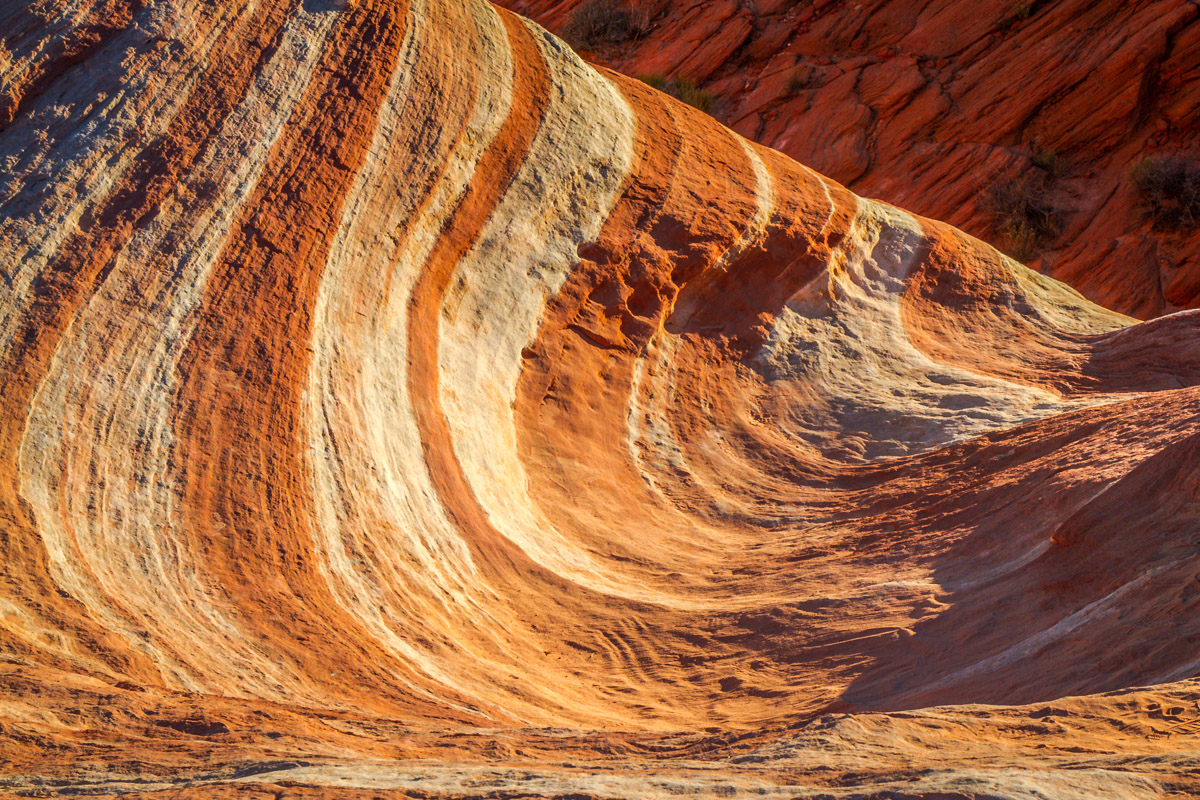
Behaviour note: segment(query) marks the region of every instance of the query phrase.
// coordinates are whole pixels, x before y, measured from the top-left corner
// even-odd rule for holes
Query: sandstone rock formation
[[[1151,797],[1198,790],[1200,586],[1196,556],[1200,357],[1195,312],[1134,324],[947,225],[865,198],[632,79],[594,69],[536,25],[478,0],[47,3],[3,9],[4,77],[0,442],[0,790],[174,796],[659,797]]]
[[[1047,237],[1017,255],[1108,307],[1143,318],[1200,305],[1200,230],[1154,231],[1140,215],[1130,169],[1144,156],[1188,152],[1200,166],[1200,7],[1191,0],[987,0],[929,3],[906,0],[715,0],[657,0],[633,4],[650,21],[642,38],[585,49],[585,55],[629,75],[671,75],[696,81],[719,99],[712,112],[740,134],[780,150],[854,190],[951,223],[975,235],[1012,249],[1005,223],[980,205],[990,189],[1008,180],[1032,184],[1058,216]],[[498,0],[560,32],[588,0]]]

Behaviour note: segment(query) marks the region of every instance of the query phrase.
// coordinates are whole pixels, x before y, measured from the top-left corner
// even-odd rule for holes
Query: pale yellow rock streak
[[[443,161],[448,165],[426,208],[417,208],[424,192],[420,182],[410,181],[412,153],[403,149],[407,132],[423,126],[428,100],[412,82],[414,63],[437,52],[428,43],[427,3],[417,2],[409,18],[411,28],[382,111],[368,159],[347,204],[316,300],[312,363],[305,405],[312,466],[317,558],[333,596],[388,652],[438,683],[472,697],[471,677],[488,672],[487,663],[502,647],[445,657],[450,648],[469,648],[468,637],[448,642],[443,631],[485,629],[491,625],[485,601],[492,593],[479,580],[467,546],[449,519],[431,482],[409,393],[407,368],[409,303],[412,291],[444,225],[468,187],[481,157],[493,142],[512,105],[513,59],[503,24],[490,4],[470,4],[480,75],[463,74],[460,79],[473,82],[479,91],[461,143],[442,138],[420,155],[430,171]],[[439,641],[441,653],[421,649],[420,642]],[[419,694],[429,690],[410,682]],[[453,74],[454,62],[443,67]]]
[[[102,287],[67,330],[31,406],[20,454],[23,493],[32,508],[50,559],[51,571],[58,585],[160,666],[167,682],[178,688],[287,699],[298,680],[253,644],[235,619],[226,613],[220,587],[205,585],[197,576],[205,555],[189,552],[174,512],[177,490],[169,458],[173,440],[169,415],[175,390],[174,369],[191,335],[195,312],[237,212],[254,189],[272,147],[304,91],[336,14],[298,12],[288,21],[280,47],[181,187],[216,186],[212,199],[193,217],[178,192],[164,203],[163,211],[128,242]]]
[[[534,340],[548,299],[556,293],[578,261],[578,245],[596,239],[631,165],[636,119],[618,90],[565,46],[529,22],[548,65],[553,85],[549,105],[529,154],[472,250],[459,264],[442,309],[439,361],[442,400],[457,456],[469,484],[495,528],[544,567],[598,591],[655,601],[640,588],[614,580],[600,564],[545,522],[528,495],[527,477],[519,458],[513,405],[522,362],[522,350]]]
[[[89,122],[71,136],[48,137],[46,131],[71,114],[54,107],[17,119],[5,132],[0,159],[0,202],[6,211],[0,218],[0,275],[13,301],[33,299],[30,286],[71,235],[79,231],[82,218],[99,211],[114,189],[125,181],[138,156],[168,128],[192,89],[207,69],[206,57],[221,40],[233,19],[256,12],[257,0],[244,4],[221,4],[206,35],[198,42],[189,7],[174,8],[169,13],[146,8],[138,18],[139,26],[123,32],[89,63],[89,70],[70,76],[60,94],[96,98]],[[21,302],[0,303],[0,353],[9,346],[26,306]],[[130,58],[150,33],[188,41],[188,47],[164,47],[143,58]],[[86,85],[98,75],[123,74],[119,88],[107,96]],[[28,195],[28,187],[41,181],[46,185]]]
[[[826,271],[789,300],[755,362],[768,380],[811,382],[820,386],[822,406],[811,409],[810,423],[792,432],[820,450],[846,457],[871,459],[905,455],[1095,402],[1095,398],[1071,403],[1049,391],[934,362],[910,342],[901,316],[900,297],[924,234],[917,218],[885,204],[860,198],[851,231],[839,245]],[[835,441],[827,433],[839,431]]]

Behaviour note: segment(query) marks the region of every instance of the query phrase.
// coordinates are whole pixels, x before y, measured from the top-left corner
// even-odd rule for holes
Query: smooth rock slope
[[[1200,340],[1190,311],[1135,325],[949,226],[864,198],[631,79],[593,69],[537,25],[477,0],[45,3],[3,8],[0,371],[0,790],[174,796],[494,796],[1153,797],[1197,788],[1199,592]]]

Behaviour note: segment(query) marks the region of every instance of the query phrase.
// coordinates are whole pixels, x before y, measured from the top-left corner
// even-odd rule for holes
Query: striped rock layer
[[[1134,175],[1140,159],[1181,154],[1200,169],[1200,6],[1193,0],[984,0],[933,2],[922,0],[645,0],[601,4],[632,9],[637,34],[616,42],[575,33],[572,23],[594,0],[497,0],[498,4],[571,36],[590,58],[631,76],[677,76],[697,83],[713,100],[711,112],[738,133],[789,155],[853,190],[947,222],[999,245],[1102,305],[1143,319],[1200,305],[1200,226],[1156,227],[1145,221]],[[1012,214],[1026,197],[1040,209],[1027,221],[1040,229],[1032,242]]]
[[[631,79],[596,71],[535,24],[476,0],[250,0],[234,3],[47,1],[2,9],[0,375],[0,787],[114,790],[245,780],[281,769],[322,792],[412,788],[379,764],[408,756],[428,792],[460,793],[477,778],[454,760],[632,758],[631,777],[536,773],[526,792],[654,796],[636,776],[650,763],[716,758],[682,783],[700,794],[798,780],[807,752],[878,752],[858,774],[972,747],[1005,764],[1004,738],[1037,711],[999,708],[1185,680],[1199,671],[1200,343],[1189,311],[1136,325],[948,226],[859,196]],[[1098,748],[1128,755],[1154,735],[1189,737],[1186,681],[1146,694],[1086,698],[1071,709]],[[1167,789],[1147,763],[1089,777],[1134,798]],[[753,781],[723,747],[760,730],[751,762],[783,765]],[[887,732],[900,723],[938,743],[913,756]],[[946,704],[991,704],[993,712],[885,715]],[[1082,784],[1043,765],[1030,780],[1068,793]],[[1050,748],[1070,746],[1070,729],[1042,724]]]

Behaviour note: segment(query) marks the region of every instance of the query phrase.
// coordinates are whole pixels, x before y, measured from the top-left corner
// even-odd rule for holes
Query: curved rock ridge
[[[740,134],[781,151],[854,190],[951,223],[1014,252],[1041,271],[1069,284],[1096,302],[1143,319],[1200,305],[1200,235],[1197,228],[1159,231],[1144,221],[1133,171],[1141,159],[1183,154],[1200,166],[1200,7],[1191,0],[987,0],[931,3],[908,0],[657,0],[609,6],[635,10],[629,39],[610,43],[602,36],[574,35],[587,57],[632,76],[674,77],[696,82],[712,102],[711,112]],[[497,0],[500,4],[556,30],[572,32],[572,20],[594,0]],[[990,191],[1016,184],[1001,195],[1005,204],[1027,198],[1054,212],[1053,225],[1034,213],[1033,226],[1046,228],[1036,242],[1011,233],[1010,206],[988,201]]]
[[[324,790],[414,789],[382,759],[627,758],[686,760],[684,787],[720,795],[702,759],[739,778],[737,737],[765,729],[793,744],[752,741],[777,784],[798,770],[794,748],[888,749],[889,724],[937,738],[955,718],[1004,763],[1002,741],[1037,709],[978,714],[979,704],[1014,706],[1189,679],[1196,673],[1200,343],[1193,311],[1135,324],[947,225],[865,198],[627,77],[594,69],[537,25],[480,1],[41,4],[5,11],[4,80],[0,441],[0,637],[2,786],[120,792],[227,783],[281,771]],[[1172,704],[1195,693],[1182,685],[1070,705],[1112,753],[1132,753],[1131,733],[1193,735]],[[1152,770],[1103,764],[1089,780],[1138,798],[1163,790]],[[457,796],[490,779],[449,765],[428,790]],[[583,791],[569,765],[534,776],[546,795]],[[1071,790],[1085,784],[1033,770],[1021,786]],[[881,714],[950,704],[977,705],[920,717]],[[1051,747],[1067,748],[1072,738],[1044,725]],[[987,789],[954,766],[947,781]],[[597,797],[635,791],[615,777]],[[1104,724],[1147,709],[1150,721]],[[786,726],[819,725],[795,741]]]

